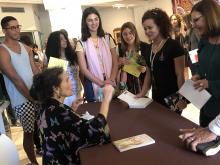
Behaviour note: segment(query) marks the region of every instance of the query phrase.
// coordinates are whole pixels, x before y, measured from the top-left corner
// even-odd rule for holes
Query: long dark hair
[[[63,68],[57,67],[53,68],[47,69],[41,73],[34,76],[33,78],[33,82],[32,86],[30,90],[30,94],[33,99],[34,97],[34,99],[42,102],[50,98],[54,95],[54,88],[59,87],[62,81],[60,77],[64,72]]]
[[[67,47],[65,49],[65,55],[66,59],[71,63],[69,64],[75,65],[77,62],[77,60],[75,52],[70,44],[70,43],[67,37],[63,32],[59,31],[54,31],[56,32],[53,32],[49,35],[46,47],[46,51],[45,52],[48,59],[48,61],[50,57],[60,58],[61,56],[61,50],[60,37],[61,33],[65,38],[67,42]]]
[[[90,7],[86,8],[83,12],[81,25],[82,41],[86,41],[91,35],[88,27],[86,23],[86,17],[87,19],[88,15],[93,14],[97,15],[99,19],[99,26],[97,32],[98,37],[104,37],[105,35],[104,31],[102,27],[102,23],[100,15],[97,10],[93,7]]]

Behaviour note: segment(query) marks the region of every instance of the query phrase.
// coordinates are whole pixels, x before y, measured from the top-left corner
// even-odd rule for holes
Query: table
[[[155,102],[152,103],[144,109],[128,109],[127,105],[118,101],[113,101],[110,106],[108,121],[111,136],[113,141],[128,137],[145,133],[155,139],[156,143],[151,145],[127,151],[121,153],[111,144],[100,146],[95,146],[81,150],[80,155],[82,165],[163,165],[161,164],[170,165],[220,165],[220,154],[210,157],[206,157],[197,153],[187,150],[184,145],[178,137],[180,128],[189,128],[196,127],[196,125],[190,121],[169,110]],[[87,110],[91,114],[96,115],[99,111],[100,103],[90,103],[79,106],[79,113],[83,113]]]

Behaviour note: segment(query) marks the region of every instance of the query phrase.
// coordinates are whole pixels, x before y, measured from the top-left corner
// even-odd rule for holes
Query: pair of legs
[[[127,72],[122,71],[124,70],[119,70],[118,75],[119,89],[122,90],[127,89],[127,84],[126,86],[127,80]]]
[[[33,103],[29,101],[27,101],[27,102],[15,107],[16,114],[20,121],[23,129],[23,146],[28,158],[32,164],[37,165],[38,165],[38,162],[37,162],[35,153],[34,148],[34,141],[33,139],[34,135],[34,131],[35,113],[35,108]]]
[[[30,133],[24,132],[23,145],[25,153],[26,151],[27,156],[31,163],[38,165],[38,163],[36,159],[36,157],[34,149],[34,143],[33,138],[34,132]]]

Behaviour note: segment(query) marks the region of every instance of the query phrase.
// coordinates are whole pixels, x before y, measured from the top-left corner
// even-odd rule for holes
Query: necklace
[[[98,38],[99,37],[95,38],[92,38],[92,41],[95,48],[98,49],[99,47],[99,45],[98,40],[99,42]]]
[[[150,57],[151,71],[153,71],[154,62],[156,55],[161,47],[162,43],[163,43],[164,39],[162,39],[157,47],[157,48],[154,54],[153,53],[153,45],[152,43],[151,50]]]

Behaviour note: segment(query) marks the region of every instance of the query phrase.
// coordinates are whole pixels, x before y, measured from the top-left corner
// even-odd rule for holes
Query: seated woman
[[[43,165],[54,164],[80,164],[79,150],[86,147],[97,144],[102,144],[110,142],[110,136],[107,128],[107,124],[106,119],[108,114],[109,106],[112,97],[113,89],[112,85],[105,85],[103,90],[104,94],[103,102],[102,102],[99,114],[94,118],[88,121],[83,119],[70,107],[63,104],[64,98],[72,95],[71,82],[66,72],[61,68],[51,68],[35,76],[34,75],[33,83],[32,87],[30,91],[31,96],[35,99],[42,102],[42,109],[40,113],[39,125],[42,137],[43,159]]]
[[[121,68],[118,73],[118,82],[120,82],[119,88],[122,90],[127,89],[131,92],[135,94],[139,93],[143,84],[145,75],[146,67],[146,60],[145,62],[147,51],[150,49],[148,44],[139,40],[139,37],[136,28],[134,24],[130,22],[127,22],[122,25],[121,30],[121,43],[118,48],[119,56],[119,61],[118,63],[120,68]],[[133,60],[140,65],[136,68],[142,73],[138,78],[126,72],[122,69],[124,65],[129,64],[129,61],[131,61]]]

